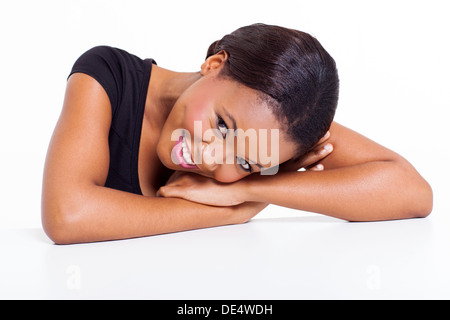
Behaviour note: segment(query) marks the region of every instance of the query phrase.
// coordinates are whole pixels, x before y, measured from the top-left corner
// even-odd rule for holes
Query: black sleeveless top
[[[69,76],[75,73],[84,73],[96,79],[104,88],[109,98],[112,110],[112,121],[108,139],[110,156],[109,172],[105,183],[106,187],[142,195],[138,173],[138,158],[141,133],[145,104],[151,72],[152,65],[157,63],[151,59],[143,60],[121,49],[105,46],[98,46],[89,50],[79,57],[75,63]]]

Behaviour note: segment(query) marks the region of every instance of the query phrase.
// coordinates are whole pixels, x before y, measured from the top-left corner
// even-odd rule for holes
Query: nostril
[[[203,159],[202,161],[204,151],[208,144],[204,142],[201,142],[201,146],[199,147],[194,141],[194,159],[193,159],[196,164],[201,164],[203,163]]]

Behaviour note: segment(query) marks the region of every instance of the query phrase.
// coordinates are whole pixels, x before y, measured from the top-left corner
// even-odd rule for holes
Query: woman
[[[276,26],[254,24],[237,30],[211,45],[199,73],[178,73],[161,68],[151,59],[142,60],[122,50],[108,47],[96,47],[83,54],[76,62],[68,79],[63,109],[50,144],[45,166],[42,197],[42,218],[45,231],[54,242],[61,244],[119,239],[246,222],[270,203],[297,209],[315,212],[351,221],[369,221],[425,217],[432,211],[432,192],[430,186],[404,158],[349,129],[333,121],[338,95],[338,76],[334,61],[316,39],[305,33]]]

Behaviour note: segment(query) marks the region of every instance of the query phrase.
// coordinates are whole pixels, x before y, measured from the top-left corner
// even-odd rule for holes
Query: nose
[[[218,144],[212,143],[202,142],[202,168],[207,171],[211,173],[215,171],[217,168],[219,164],[216,158],[219,155],[216,153],[217,145]]]
[[[227,162],[227,158],[232,160],[232,155],[234,152],[234,150],[227,150],[230,148],[226,148],[226,143],[221,141],[214,141],[209,143],[202,141],[202,145],[201,149],[202,155],[202,163],[201,168],[211,173],[215,171],[219,167]]]

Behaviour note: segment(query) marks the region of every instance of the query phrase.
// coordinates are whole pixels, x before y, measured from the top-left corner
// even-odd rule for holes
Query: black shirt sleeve
[[[87,51],[79,57],[75,63],[69,76],[75,73],[83,73],[92,77],[100,83],[105,90],[109,98],[112,110],[112,120],[109,134],[110,166],[105,186],[142,195],[139,183],[138,170],[138,156],[142,123],[152,63],[156,63],[151,59],[141,59],[121,49],[105,46],[97,46]]]

